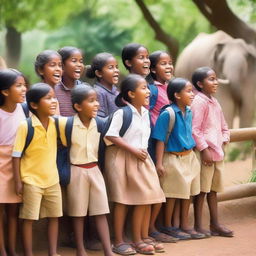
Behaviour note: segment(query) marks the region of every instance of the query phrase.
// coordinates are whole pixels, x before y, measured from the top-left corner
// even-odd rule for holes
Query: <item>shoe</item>
[[[180,240],[186,240],[191,239],[191,235],[188,235],[190,234],[184,232],[178,228],[174,227],[163,227],[159,230],[164,233],[168,235],[172,236],[179,239]]]
[[[153,238],[157,241],[159,241],[165,243],[175,243],[180,239],[175,237],[174,237],[161,232],[156,231],[152,232],[148,235]]]
[[[117,245],[115,245],[112,247],[112,251],[117,254],[124,255],[135,255],[136,253],[136,252],[130,244],[125,243],[121,243]]]
[[[157,242],[154,238],[148,237],[147,238],[143,238],[143,242],[145,242],[145,243],[153,246],[156,253],[161,253],[165,252],[164,246],[161,242]]]
[[[200,233],[196,231],[193,229],[185,230],[183,229],[182,231],[190,235],[192,239],[202,239],[207,237],[202,233]]]
[[[214,236],[230,237],[233,237],[234,235],[233,231],[232,231],[228,229],[223,226],[219,225],[221,226],[216,226],[210,225],[210,227],[211,235]]]
[[[195,228],[195,230],[199,233],[201,233],[205,235],[207,237],[205,238],[210,238],[211,236],[211,232],[207,230],[203,229],[199,229]]]
[[[145,255],[154,255],[155,253],[155,251],[153,246],[142,241],[141,242],[135,243],[134,242],[133,246],[137,253]]]

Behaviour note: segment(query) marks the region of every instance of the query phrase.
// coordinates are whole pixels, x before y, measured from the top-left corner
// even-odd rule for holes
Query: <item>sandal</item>
[[[194,230],[195,229],[191,229],[185,230],[183,228],[183,232],[188,233],[191,237],[193,239],[202,239],[207,237],[202,233],[200,233]]]
[[[136,254],[136,252],[130,244],[125,243],[121,243],[117,245],[115,245],[112,247],[112,251],[117,254],[124,255],[132,255]]]
[[[178,228],[174,227],[163,227],[161,228],[161,232],[162,232],[170,236],[172,236],[179,239],[180,240],[186,240],[191,239],[191,235],[187,233],[184,232]]]
[[[203,229],[195,228],[195,230],[199,233],[200,233],[204,234],[206,238],[210,238],[211,236],[211,232],[207,230]]]
[[[143,242],[145,242],[145,243],[153,246],[156,253],[161,253],[165,252],[164,245],[162,243],[158,242],[153,238],[151,237],[146,237],[148,238],[143,238]]]
[[[234,235],[233,231],[232,231],[228,229],[223,226],[219,225],[221,226],[216,226],[210,225],[210,227],[211,235],[214,236],[230,237],[233,237]]]
[[[175,237],[174,237],[161,232],[155,231],[153,232],[152,232],[148,235],[153,238],[157,241],[165,243],[175,243],[180,239]]]
[[[154,255],[155,251],[153,246],[142,241],[141,242],[135,243],[134,242],[133,246],[137,253],[139,253],[145,255]]]

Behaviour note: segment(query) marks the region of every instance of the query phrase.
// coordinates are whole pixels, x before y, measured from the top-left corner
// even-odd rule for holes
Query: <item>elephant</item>
[[[214,69],[219,79],[219,86],[216,95],[215,95],[222,107],[226,121],[229,127],[232,128],[234,123],[234,119],[237,115],[239,118],[239,127],[250,127],[253,123],[255,105],[256,99],[255,95],[256,85],[256,50],[255,46],[249,45],[242,39],[235,39],[222,31],[218,31],[212,34],[200,33],[182,52],[178,58],[175,69],[175,76],[183,77],[190,80],[193,72],[196,68],[203,66],[208,66]]]

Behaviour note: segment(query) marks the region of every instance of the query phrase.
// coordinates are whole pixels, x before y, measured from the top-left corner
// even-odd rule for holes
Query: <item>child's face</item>
[[[57,106],[57,100],[54,93],[53,89],[50,89],[50,90],[45,96],[40,99],[39,103],[33,103],[32,107],[35,109],[38,114],[38,115],[51,116],[55,114]]]
[[[208,96],[210,96],[215,93],[216,93],[218,85],[218,81],[215,72],[212,70],[208,72],[207,76],[203,81],[198,83],[198,84],[202,90],[202,92]]]
[[[104,66],[101,71],[97,70],[97,77],[99,77],[101,83],[104,85],[108,86],[112,86],[113,84],[117,84],[119,79],[119,71],[118,64],[115,58],[114,57],[110,57]]]
[[[20,103],[24,102],[25,98],[26,90],[27,90],[25,81],[23,77],[21,76],[19,76],[16,80],[14,84],[8,89],[2,91],[2,92],[4,96],[8,97],[9,100],[16,103]]]
[[[73,80],[79,80],[84,70],[83,57],[80,51],[77,50],[77,51],[72,52],[72,53],[69,58],[65,60],[65,63],[63,63],[63,67],[64,75],[68,77]]]
[[[92,118],[97,116],[97,114],[99,107],[99,103],[97,97],[97,93],[93,90],[91,90],[87,98],[83,100],[81,104],[75,104],[74,108],[75,107],[79,114],[80,115],[81,115],[88,118]]]
[[[185,106],[189,106],[191,105],[194,98],[193,87],[191,83],[189,81],[185,86],[179,93],[175,93],[176,101],[182,105]]]
[[[49,62],[45,64],[42,70],[39,70],[40,75],[43,76],[43,81],[51,86],[53,86],[60,82],[61,81],[62,71],[62,62],[60,56],[56,55],[52,55],[50,58]]]
[[[155,68],[152,69],[152,72],[155,73],[156,77],[156,80],[160,82],[160,83],[164,83],[172,78],[173,72],[173,65],[171,57],[166,53],[162,53],[159,58]]]
[[[149,69],[150,65],[149,54],[146,48],[142,47],[140,47],[137,52],[136,56],[133,57],[130,61],[128,60],[127,59],[126,63],[130,68],[130,73],[134,73],[142,76],[145,77],[148,75],[150,70]]]
[[[147,86],[147,81],[146,83],[145,79],[142,79],[137,82],[137,87],[134,92],[130,92],[131,98],[133,103],[139,106],[145,106],[149,105],[150,92]]]

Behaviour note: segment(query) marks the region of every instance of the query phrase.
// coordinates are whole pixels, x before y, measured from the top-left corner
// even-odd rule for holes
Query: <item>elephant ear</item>
[[[210,57],[210,67],[214,69],[216,73],[220,75],[222,73],[222,69],[223,61],[220,57],[226,42],[224,41],[225,42],[221,42],[217,43],[213,49],[212,55]]]

